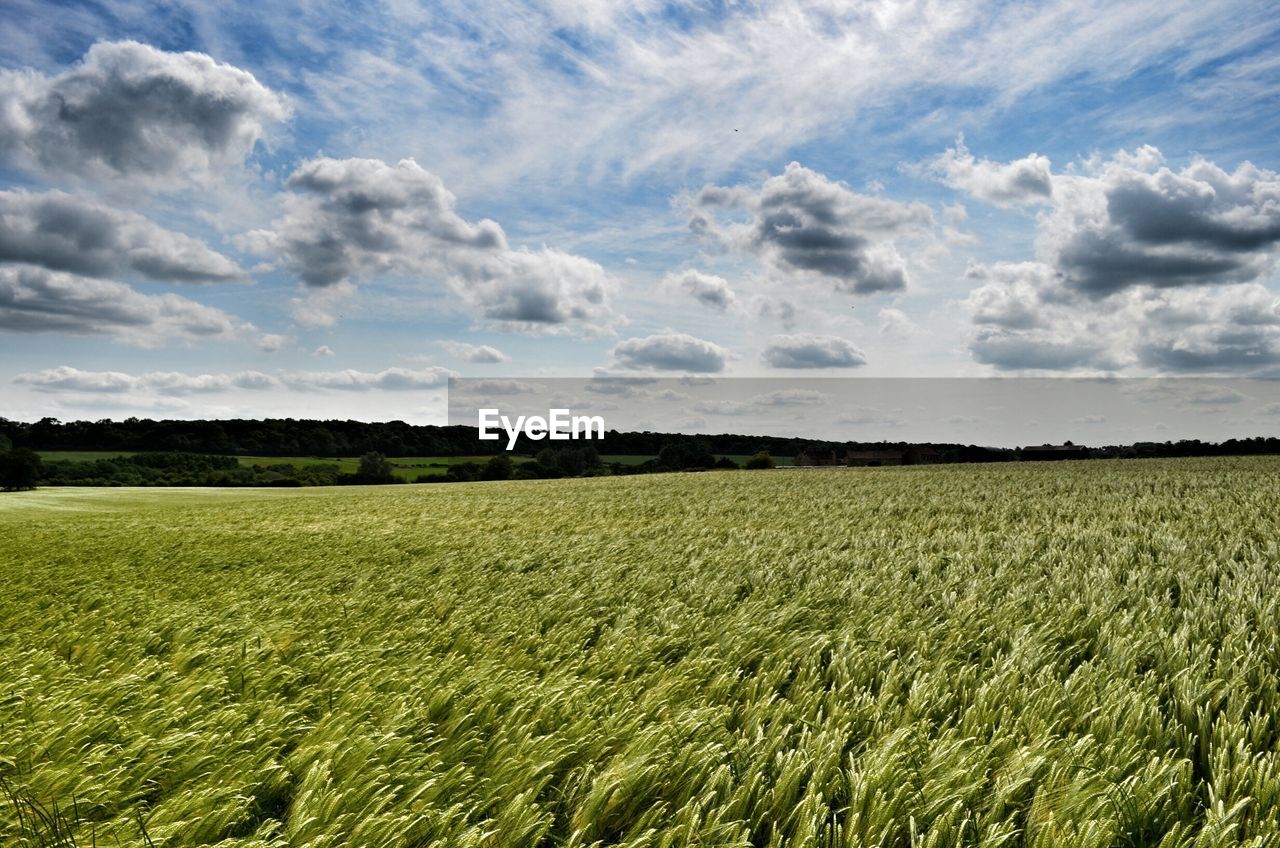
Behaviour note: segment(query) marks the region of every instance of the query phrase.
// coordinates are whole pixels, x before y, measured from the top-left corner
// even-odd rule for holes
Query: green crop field
[[[0,495],[0,845],[9,846],[543,846],[1266,846],[1280,838],[1280,458],[707,473],[410,487],[279,490],[46,490]]]

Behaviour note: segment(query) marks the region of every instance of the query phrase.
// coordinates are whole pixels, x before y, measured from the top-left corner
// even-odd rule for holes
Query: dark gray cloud
[[[223,339],[235,337],[245,328],[232,316],[218,309],[200,304],[175,294],[145,295],[122,283],[23,265],[0,267],[0,330],[25,333],[58,332],[77,334],[106,334],[134,344],[153,346],[171,339]]]
[[[1176,172],[1165,166],[1158,150],[1150,146],[1083,164],[1078,170],[1053,177],[1052,210],[1038,218],[1037,262],[972,265],[965,277],[978,284],[965,301],[975,327],[969,348],[976,360],[1003,369],[1112,371],[1135,366],[1160,373],[1248,373],[1280,365],[1280,322],[1276,296],[1259,284],[1272,271],[1280,233],[1280,175],[1245,164],[1230,173],[1202,159]]]
[[[1153,245],[1188,243],[1227,252],[1250,252],[1280,241],[1280,183],[1272,176],[1247,167],[1233,177],[1206,163],[1199,163],[1180,175],[1164,169],[1154,175],[1130,174],[1117,177],[1106,193],[1107,209],[1111,222],[1136,242]],[[1235,191],[1221,192],[1223,182],[1236,182]]]
[[[283,100],[247,72],[198,53],[168,53],[146,45],[127,41],[94,44],[79,64],[51,78],[35,72],[0,71],[0,156],[19,166],[54,174],[164,182],[204,174],[244,161],[269,124],[284,120],[290,112]]]
[[[270,230],[256,230],[244,238],[245,247],[260,253],[279,256],[306,286],[314,290],[333,289],[376,276],[395,274],[442,278],[456,294],[485,317],[516,329],[539,329],[571,324],[595,331],[617,320],[606,297],[612,284],[604,269],[593,261],[545,247],[537,251],[510,247],[501,226],[488,219],[470,223],[455,213],[455,197],[437,177],[406,158],[393,166],[376,159],[318,159],[303,163],[287,181],[291,192],[284,200],[285,214]]]
[[[94,202],[57,191],[38,193],[19,190],[0,192],[0,262],[26,263],[98,278],[134,274],[158,281],[184,283],[213,283],[246,280],[246,273],[233,261],[194,238],[162,228],[136,213],[113,209]]]
[[[290,215],[276,225],[275,239],[293,271],[309,286],[327,287],[361,273],[375,273],[412,258],[412,254],[459,247],[507,249],[505,235],[496,223],[487,219],[472,226],[454,212],[456,199],[439,178],[406,159],[394,167],[373,159],[338,160],[323,158],[302,163],[289,178],[286,185],[298,194],[289,207]]]
[[[1189,245],[1170,250],[1151,250],[1126,238],[1118,231],[1080,230],[1058,247],[1054,264],[1070,287],[1092,297],[1104,297],[1132,286],[1143,285],[1165,288],[1248,281],[1260,275],[1261,269],[1256,257],[1242,256]]]
[[[787,369],[812,369],[857,367],[866,364],[865,354],[850,342],[839,337],[816,335],[784,335],[771,337],[763,353],[763,361],[771,367]]]
[[[766,179],[757,193],[743,188],[706,187],[691,199],[690,227],[696,234],[717,239],[728,246],[759,254],[780,270],[812,273],[833,282],[838,290],[858,294],[904,290],[908,283],[907,264],[894,246],[894,239],[928,231],[934,224],[931,211],[921,203],[908,204],[860,194],[794,162],[781,174]],[[719,224],[715,212],[721,208],[746,210],[751,218],[746,224]]]
[[[1041,221],[1040,252],[1043,260],[1061,274],[1064,286],[1093,298],[1104,298],[1133,287],[1178,288],[1260,281],[1273,266],[1273,252],[1280,239],[1280,175],[1244,164],[1231,173],[1203,160],[1176,172],[1160,165],[1160,151],[1147,147],[1134,154],[1122,154],[1095,168],[1093,174],[1058,176],[1053,212]]]
[[[722,371],[726,364],[727,352],[717,344],[680,333],[665,333],[621,341],[613,350],[613,356],[619,368],[667,371],[686,371],[700,373],[714,373]]]

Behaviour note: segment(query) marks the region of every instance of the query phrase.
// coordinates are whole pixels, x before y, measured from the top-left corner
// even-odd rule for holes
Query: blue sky
[[[601,0],[520,4],[477,1],[379,4],[5,3],[0,15],[0,396],[8,418],[332,416],[442,422],[447,376],[697,375],[777,378],[933,376],[1272,376],[1280,370],[1280,315],[1274,259],[1280,239],[1280,23],[1267,3],[624,3]]]

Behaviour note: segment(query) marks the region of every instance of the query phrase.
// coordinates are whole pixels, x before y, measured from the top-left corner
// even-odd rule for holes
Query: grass
[[[410,481],[421,475],[444,475],[450,465],[468,462],[483,464],[489,460],[490,456],[465,456],[461,457],[389,457],[395,475]],[[341,473],[353,473],[358,469],[359,457],[326,458],[309,457],[237,456],[240,465],[247,467],[255,465],[266,466],[277,464],[289,464],[299,468],[314,464],[336,465]],[[137,452],[125,451],[39,451],[40,455],[47,460],[88,461],[132,455]],[[637,465],[656,457],[647,455],[601,455],[602,462]],[[716,455],[727,456],[741,466],[749,459],[750,455]],[[774,457],[777,466],[789,466],[794,463],[791,457]],[[531,457],[510,455],[514,463],[531,462]]]
[[[282,490],[46,490],[0,496],[0,817],[0,845],[336,846],[1177,846],[1276,845],[1280,831],[1280,459],[1254,458],[821,470],[801,475],[735,472],[411,487]]]
[[[624,465],[639,465],[648,460],[655,459],[657,455],[628,455],[601,455],[601,460],[606,463],[618,463]],[[751,455],[735,455],[717,454],[716,458],[728,457],[740,466],[744,465]],[[773,457],[776,466],[793,466],[793,457]]]
[[[490,456],[463,456],[459,457],[389,457],[393,472],[397,476],[407,480],[412,480],[421,475],[436,476],[444,475],[450,465],[471,462],[483,464],[489,460]],[[336,466],[341,473],[356,473],[359,465],[359,457],[326,458],[320,457],[235,456],[240,465],[246,467],[254,466],[291,465],[297,468],[316,464]],[[39,451],[44,460],[89,461],[132,455],[137,452],[125,451]],[[530,457],[512,456],[513,461],[517,463],[530,461]]]
[[[45,461],[59,461],[88,462],[106,459],[111,459],[122,456],[129,456],[136,455],[136,451],[42,451],[37,452]]]

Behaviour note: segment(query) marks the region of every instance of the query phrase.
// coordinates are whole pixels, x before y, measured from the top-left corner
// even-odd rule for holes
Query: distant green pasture
[[[452,457],[388,457],[396,476],[409,480],[422,476],[438,476],[446,473],[450,465],[471,462],[481,464],[487,462],[490,456],[472,456]],[[356,473],[359,463],[359,457],[269,456],[236,456],[240,465],[247,467],[255,466],[290,465],[300,468],[309,465],[337,465],[339,473]],[[135,451],[39,451],[40,455],[47,461],[77,461],[84,462],[133,455]],[[651,455],[622,455],[601,455],[602,462],[626,465],[639,465],[655,457]],[[751,455],[716,455],[726,456],[742,466]],[[789,466],[794,463],[791,457],[773,457],[778,466]],[[512,460],[517,463],[532,461],[529,456],[511,455]]]
[[[470,462],[480,464],[486,463],[490,456],[472,456],[452,457],[388,457],[395,476],[411,481],[419,476],[440,476],[447,473],[449,466]],[[325,458],[317,457],[289,457],[237,456],[241,466],[288,464],[300,467],[317,464],[336,465],[341,473],[356,473],[360,461],[358,457]],[[513,456],[513,462],[529,462],[529,457]]]
[[[657,458],[653,455],[641,455],[611,454],[609,455],[601,455],[601,460],[606,463],[617,463],[623,465],[639,465],[649,460]],[[731,459],[739,465],[743,465],[752,455],[734,455],[716,454],[717,458],[724,457]],[[779,466],[788,466],[793,465],[793,459],[789,457],[774,457],[775,464]]]
[[[395,475],[404,479],[412,480],[419,476],[433,476],[444,475],[450,465],[472,462],[482,464],[488,461],[489,456],[421,457],[388,457]],[[298,468],[310,465],[337,466],[339,473],[356,473],[360,461],[357,457],[272,456],[236,456],[237,461],[243,467],[282,465],[291,465]],[[71,461],[86,462],[135,455],[135,451],[39,451],[40,455],[47,461]],[[530,457],[512,456],[513,461],[517,463],[530,461]]]

